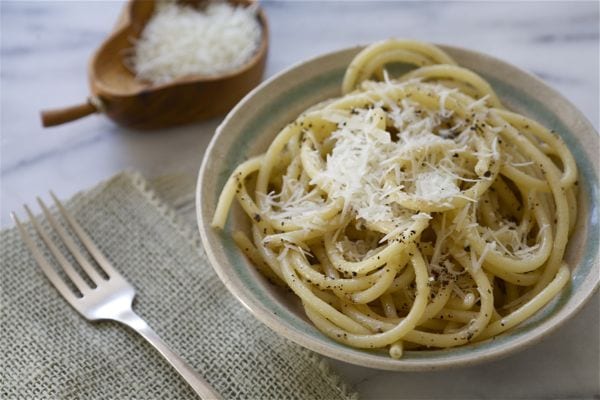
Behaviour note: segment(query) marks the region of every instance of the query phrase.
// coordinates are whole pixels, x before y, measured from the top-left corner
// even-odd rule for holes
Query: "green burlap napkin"
[[[134,308],[170,346],[199,371],[228,399],[348,399],[354,397],[328,368],[325,362],[314,354],[279,337],[253,318],[227,291],[209,265],[194,229],[179,220],[174,209],[166,205],[138,174],[123,173],[66,202],[68,207],[120,272],[136,286],[137,294]],[[62,299],[43,274],[13,228],[0,232],[1,275],[0,344],[0,398],[171,399],[194,398],[194,394],[157,352],[127,328],[111,322],[90,323],[80,316]],[[165,197],[182,198],[164,179],[159,185]],[[178,206],[183,214],[191,212],[191,187],[185,200]]]

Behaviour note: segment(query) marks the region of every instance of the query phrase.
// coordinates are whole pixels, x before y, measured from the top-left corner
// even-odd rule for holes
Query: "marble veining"
[[[123,5],[121,1],[31,2],[2,0],[0,4],[1,49],[0,54],[0,175],[1,179],[0,226],[10,226],[9,213],[51,188],[64,198],[126,168],[136,169],[151,177],[178,172],[195,173],[220,118],[152,134],[122,129],[100,115],[51,129],[41,129],[38,112],[42,109],[70,105],[83,101],[88,93],[86,72],[89,58],[114,25]],[[266,77],[305,59],[336,49],[393,37],[406,37],[469,48],[487,53],[534,73],[572,101],[599,129],[599,4],[593,1],[563,2],[489,2],[263,1],[270,22],[271,40]],[[600,359],[598,318],[600,298],[597,294],[590,304],[569,324],[535,346],[498,362],[450,371],[422,373],[396,373],[376,371],[332,361],[333,366],[364,399],[402,398],[487,398],[592,397],[600,395],[599,374]]]

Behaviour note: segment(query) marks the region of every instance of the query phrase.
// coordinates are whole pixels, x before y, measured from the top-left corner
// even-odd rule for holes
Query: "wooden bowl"
[[[96,52],[91,60],[88,71],[91,94],[87,101],[83,104],[56,110],[41,111],[42,123],[45,127],[57,125],[77,119],[96,112],[102,112],[118,124],[136,129],[149,130],[179,125],[223,114],[232,108],[240,99],[260,82],[265,68],[268,45],[268,23],[260,7],[257,14],[262,30],[261,42],[258,50],[245,65],[230,72],[216,76],[201,76],[197,75],[181,78],[165,84],[155,85],[136,79],[134,74],[124,63],[124,53],[132,47],[132,39],[138,38],[154,12],[155,0],[132,0],[127,4],[116,28]],[[234,5],[251,5],[253,0],[227,0]],[[203,0],[185,0],[189,4],[199,4]]]

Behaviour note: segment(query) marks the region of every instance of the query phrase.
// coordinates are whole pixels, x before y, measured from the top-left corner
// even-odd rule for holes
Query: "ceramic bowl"
[[[599,230],[598,145],[598,134],[584,116],[567,100],[536,77],[490,56],[458,48],[441,46],[461,65],[476,71],[489,81],[507,108],[534,118],[560,134],[577,160],[580,176],[579,215],[574,235],[570,240],[566,258],[572,267],[572,282],[544,308],[515,328],[490,340],[449,349],[413,352],[407,351],[401,360],[390,359],[388,353],[355,349],[333,341],[317,330],[305,316],[295,296],[268,283],[255,269],[236,246],[230,235],[233,229],[248,229],[246,217],[235,203],[224,232],[213,230],[210,225],[220,191],[234,168],[248,157],[264,152],[279,130],[310,106],[326,99],[340,95],[340,88],[345,69],[353,57],[361,48],[350,48],[308,60],[278,74],[262,84],[246,96],[228,115],[218,129],[207,150],[198,178],[196,203],[199,229],[208,258],[222,281],[235,297],[257,318],[277,333],[307,348],[332,358],[367,367],[391,370],[429,370],[471,364],[507,355],[539,340],[577,313],[598,288],[599,276]]]

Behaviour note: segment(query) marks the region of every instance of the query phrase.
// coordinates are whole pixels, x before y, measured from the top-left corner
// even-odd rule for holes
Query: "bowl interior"
[[[291,68],[265,82],[247,96],[233,109],[219,128],[208,149],[200,171],[197,192],[198,222],[206,252],[214,268],[229,290],[259,319],[280,334],[310,349],[331,357],[364,366],[394,370],[421,370],[468,364],[504,355],[538,339],[579,310],[598,286],[598,227],[598,180],[594,172],[598,170],[598,134],[582,114],[570,103],[538,79],[497,59],[467,50],[442,46],[461,65],[476,71],[491,84],[507,108],[531,117],[557,132],[565,141],[577,161],[580,175],[579,212],[576,230],[570,241],[566,257],[572,268],[572,283],[543,309],[514,329],[491,340],[452,349],[413,352],[407,351],[401,360],[392,360],[386,352],[363,351],[340,344],[323,335],[308,321],[295,296],[268,283],[245,258],[231,238],[230,232],[235,229],[247,230],[249,225],[236,203],[223,233],[209,227],[221,188],[235,167],[249,157],[264,152],[278,131],[310,106],[326,99],[338,96],[345,69],[360,48],[351,48],[316,58]],[[409,65],[396,65],[399,70],[411,69]]]

